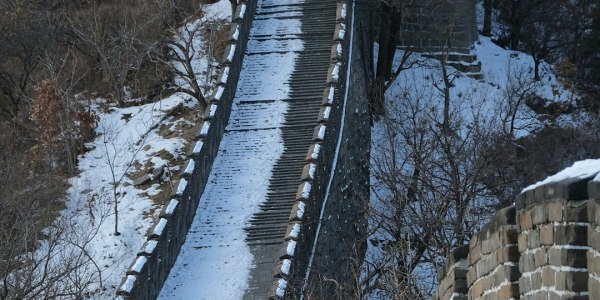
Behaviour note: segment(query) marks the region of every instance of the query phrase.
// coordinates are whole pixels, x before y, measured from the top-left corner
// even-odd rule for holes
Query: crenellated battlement
[[[498,211],[492,220],[481,229],[471,240],[466,251],[466,245],[455,249],[448,258],[434,299],[585,299],[600,299],[600,201],[600,181],[596,180],[597,172],[561,179],[557,181],[531,186],[518,196],[513,206]]]

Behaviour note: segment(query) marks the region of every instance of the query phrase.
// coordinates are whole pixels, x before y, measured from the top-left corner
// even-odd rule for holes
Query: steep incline
[[[196,215],[180,254],[160,294],[159,299],[265,299],[273,279],[272,271],[278,258],[278,251],[283,243],[289,216],[301,175],[305,155],[310,144],[320,105],[322,93],[325,87],[335,21],[336,2],[332,0],[317,1],[275,0],[263,0],[258,3],[230,120],[225,133],[206,188],[200,200]]]

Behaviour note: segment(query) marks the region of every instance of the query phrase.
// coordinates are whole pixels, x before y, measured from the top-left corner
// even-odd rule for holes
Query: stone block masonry
[[[450,255],[440,275],[439,285],[433,300],[464,299],[600,299],[600,182],[592,180],[597,174],[592,176],[569,178],[539,186],[525,191],[516,198],[515,205],[498,211],[494,218],[473,236],[469,244],[455,249]]]
[[[394,0],[395,5],[400,8],[402,17],[400,33],[400,39],[399,46],[406,47],[412,47],[421,52],[437,52],[444,48],[450,52],[458,52],[468,54],[471,46],[477,40],[478,36],[476,25],[475,0],[441,0],[427,1],[405,0]]]

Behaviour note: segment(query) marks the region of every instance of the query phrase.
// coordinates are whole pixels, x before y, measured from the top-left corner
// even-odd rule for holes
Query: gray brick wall
[[[429,1],[407,0],[395,0],[394,4],[400,8],[402,17],[399,46],[404,46],[415,47],[418,51],[427,52],[436,52],[444,49],[448,49],[452,52],[468,53],[468,50],[478,38],[476,22],[475,0],[437,0]]]
[[[544,185],[518,195],[514,206],[499,211],[494,218],[475,235],[470,242],[466,261],[468,265],[466,280],[468,289],[465,298],[461,266],[466,263],[458,264],[456,258],[449,257],[440,279],[440,283],[434,299],[596,299],[600,299],[600,182],[591,180],[593,176],[586,178],[574,178]]]

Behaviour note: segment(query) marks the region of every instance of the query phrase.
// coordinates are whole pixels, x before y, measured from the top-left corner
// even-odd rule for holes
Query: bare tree
[[[429,82],[411,78],[406,72],[402,79],[404,88],[392,95],[387,104],[388,113],[379,124],[380,139],[372,159],[373,187],[372,212],[370,228],[375,231],[370,240],[371,246],[379,255],[371,260],[367,259],[368,272],[363,273],[362,287],[365,292],[374,291],[385,294],[384,298],[403,299],[425,299],[431,294],[436,284],[434,274],[450,249],[468,242],[470,236],[493,210],[499,200],[483,182],[491,164],[500,158],[501,153],[487,151],[494,136],[499,135],[498,119],[479,113],[478,94],[461,95],[459,99],[453,91],[456,73],[447,67],[443,57],[435,63],[439,66],[428,76]]]
[[[169,48],[167,57],[159,54],[154,57],[170,69],[176,77],[176,80],[180,80],[181,84],[177,84],[172,88],[177,92],[181,92],[189,95],[199,101],[201,112],[208,106],[208,102],[204,95],[204,91],[199,81],[198,75],[200,71],[198,65],[194,62],[198,55],[203,49],[198,49],[198,45],[196,40],[199,36],[204,24],[199,20],[195,21],[184,25],[180,28],[172,27],[169,31],[172,37],[167,40],[167,44]]]
[[[10,136],[14,134],[5,122],[0,133],[0,146],[4,151],[0,158],[0,299],[41,299],[80,298],[91,285],[100,283],[100,268],[96,265],[89,252],[89,243],[94,237],[104,217],[97,213],[96,224],[79,224],[75,215],[65,212],[57,219],[56,211],[64,208],[60,199],[64,192],[65,185],[62,177],[45,168],[35,167],[35,162],[30,160],[28,154],[19,151],[20,147],[14,145],[19,142]]]

